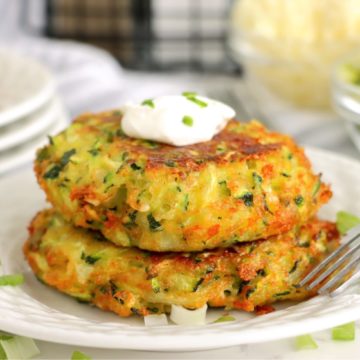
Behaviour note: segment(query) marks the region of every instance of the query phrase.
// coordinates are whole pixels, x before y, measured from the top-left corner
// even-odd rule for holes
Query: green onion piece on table
[[[21,274],[15,274],[13,275],[6,275],[0,276],[0,286],[16,286],[20,285],[24,283],[24,276]]]
[[[14,335],[0,331],[0,341],[3,340],[9,340],[13,338],[14,336]]]
[[[8,336],[8,339],[4,340],[0,340],[0,359],[7,359],[11,360],[16,359],[29,359],[41,353],[33,340],[29,338],[18,336]]]
[[[7,356],[6,353],[1,344],[0,345],[0,360],[7,360]]]
[[[71,360],[92,360],[92,358],[85,354],[79,351],[74,351],[72,355]]]
[[[338,326],[332,329],[332,338],[333,340],[342,341],[353,341],[355,338],[355,324],[356,323],[353,322]]]
[[[298,335],[295,339],[295,346],[296,350],[302,350],[313,349],[317,349],[318,347],[317,343],[315,341],[312,337],[311,335],[307,334],[299,336]]]

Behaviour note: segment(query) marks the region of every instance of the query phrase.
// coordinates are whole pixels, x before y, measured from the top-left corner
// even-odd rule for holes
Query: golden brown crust
[[[168,312],[171,304],[181,305],[190,308],[199,308],[206,303],[210,306],[264,313],[271,311],[270,304],[280,300],[304,300],[313,294],[294,286],[319,261],[329,252],[338,246],[339,235],[333,223],[314,219],[300,229],[266,240],[242,244],[228,249],[221,249],[196,253],[152,253],[132,248],[119,248],[108,242],[97,232],[86,231],[69,225],[52,210],[39,212],[30,225],[30,236],[24,247],[25,256],[37,277],[47,284],[83,301],[88,301],[103,309],[112,311],[122,316]]]
[[[133,156],[135,160],[142,156],[147,159],[146,164],[148,169],[163,167],[170,162],[174,162],[175,171],[178,167],[188,170],[196,171],[206,166],[206,163],[211,162],[218,164],[223,164],[240,160],[241,161],[263,157],[272,152],[280,149],[283,144],[289,139],[285,136],[282,138],[277,134],[278,143],[262,143],[260,137],[254,137],[247,134],[238,132],[239,122],[232,119],[224,129],[211,140],[209,141],[181,147],[177,147],[166,144],[140,140],[128,137],[123,134],[114,138],[114,146],[120,153],[125,151]],[[112,127],[121,123],[121,115],[115,116],[112,113],[102,113],[98,114],[84,114],[73,122],[85,124],[84,133],[101,136],[99,129],[106,124]],[[262,130],[263,134],[267,133],[262,126],[258,126],[257,130]],[[88,125],[90,116],[92,121],[91,125]],[[126,160],[131,163],[132,159]]]
[[[127,137],[120,130],[121,116],[112,113],[82,115],[66,131],[52,139],[52,144],[40,150],[35,165],[36,175],[49,200],[65,218],[78,226],[100,230],[110,241],[122,246],[134,246],[153,251],[197,251],[219,247],[226,247],[240,242],[264,238],[288,231],[296,225],[304,223],[313,216],[322,204],[326,203],[331,196],[330,187],[320,182],[320,176],[313,174],[310,164],[303,151],[287,136],[270,132],[257,122],[245,124],[233,121],[211,141],[184,147],[176,147]]]

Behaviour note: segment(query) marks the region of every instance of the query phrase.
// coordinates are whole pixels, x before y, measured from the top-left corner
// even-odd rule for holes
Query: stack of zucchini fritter
[[[294,287],[304,275],[330,251],[338,245],[338,234],[334,224],[316,219],[315,215],[320,206],[328,201],[331,196],[330,188],[321,182],[319,175],[313,175],[309,162],[302,150],[287,136],[269,132],[257,122],[243,123],[230,121],[225,129],[211,141],[184,147],[176,147],[127,137],[121,130],[121,115],[117,112],[98,114],[86,114],[75,120],[69,128],[50,140],[50,144],[38,151],[35,169],[38,180],[53,208],[39,213],[29,226],[30,236],[24,247],[25,254],[35,274],[44,282],[72,296],[123,316],[134,314],[144,315],[168,312],[172,303],[193,309],[204,305],[249,311],[266,312],[274,301],[288,299],[304,299],[312,294]]]

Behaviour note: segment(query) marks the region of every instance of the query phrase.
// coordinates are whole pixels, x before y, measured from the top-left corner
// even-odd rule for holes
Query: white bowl
[[[355,85],[348,82],[345,79],[341,74],[341,68],[346,64],[356,63],[360,66],[360,52],[358,52],[342,59],[335,66],[333,70],[332,81],[332,100],[335,110],[346,123],[346,128],[356,147],[360,150],[360,85]]]

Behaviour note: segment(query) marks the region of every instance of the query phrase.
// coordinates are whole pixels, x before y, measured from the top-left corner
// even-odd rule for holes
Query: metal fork
[[[311,290],[320,285],[316,292],[322,295],[326,294],[332,296],[338,295],[344,291],[358,279],[360,278],[360,270],[354,271],[356,267],[360,262],[360,252],[358,253],[360,249],[360,224],[349,231],[347,235],[342,239],[343,244],[332,253],[319,264],[306,276],[301,280],[297,287],[304,287],[309,290]]]

